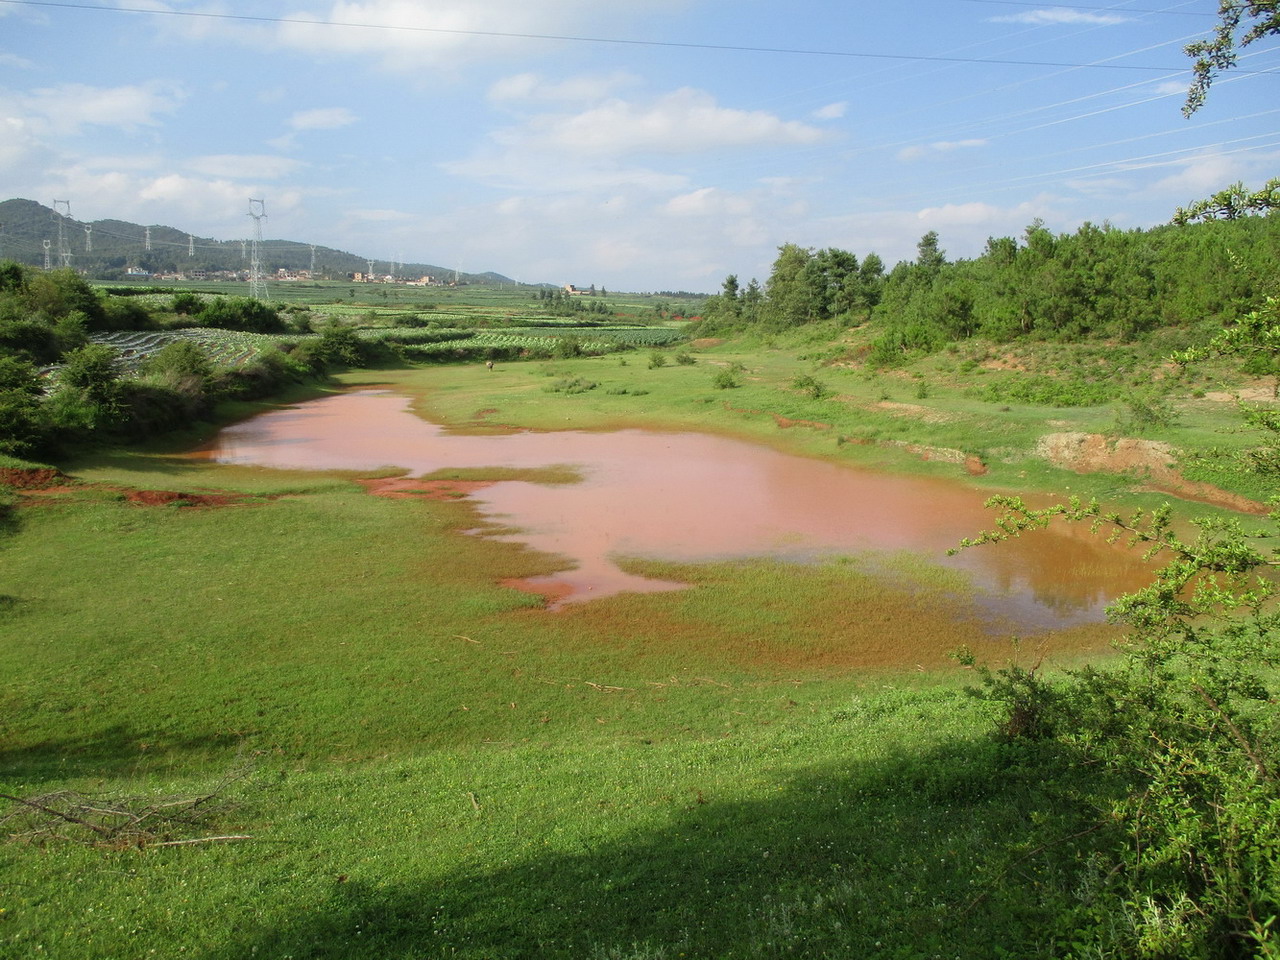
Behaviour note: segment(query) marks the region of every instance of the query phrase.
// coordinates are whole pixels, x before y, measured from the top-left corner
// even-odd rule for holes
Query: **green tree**
[[[1220,0],[1219,19],[1212,38],[1195,42],[1186,46],[1184,52],[1194,59],[1193,80],[1182,112],[1188,118],[1204,104],[1210,87],[1220,72],[1234,68],[1238,61],[1238,51],[1264,37],[1280,33],[1280,2],[1276,0]]]
[[[35,368],[31,363],[12,356],[0,355],[0,453],[21,456],[31,452],[40,445],[43,433],[40,413],[42,386]]]
[[[1183,227],[1190,222],[1218,219],[1233,220],[1245,215],[1265,213],[1280,208],[1280,178],[1273,178],[1257,191],[1249,192],[1242,182],[1237,182],[1207,198],[1192,204],[1187,208],[1178,207],[1171,222]]]
[[[771,326],[782,327],[794,326],[815,319],[822,302],[821,289],[817,282],[819,275],[810,266],[813,256],[813,250],[789,243],[781,246],[766,285],[765,319]]]
[[[935,231],[929,231],[921,237],[917,245],[917,251],[916,266],[927,275],[936,275],[947,262],[945,252],[939,247],[939,234]]]
[[[64,355],[64,364],[58,375],[58,387],[45,404],[44,408],[55,430],[75,435],[117,426],[121,417],[121,391],[117,367],[118,353],[106,345],[92,343]]]

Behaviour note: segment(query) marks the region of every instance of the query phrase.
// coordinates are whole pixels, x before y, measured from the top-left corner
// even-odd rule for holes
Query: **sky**
[[[934,230],[950,259],[979,256],[989,236],[1020,236],[1037,217],[1054,232],[1072,232],[1084,221],[1142,228],[1168,221],[1175,210],[1239,180],[1254,188],[1280,173],[1280,44],[1274,37],[1244,49],[1239,68],[1216,81],[1205,107],[1188,120],[1180,112],[1191,73],[1184,45],[1213,31],[1218,0],[1083,0],[1060,6],[1011,0],[618,0],[86,0],[82,4],[0,0],[0,199],[63,200],[75,220],[122,219],[229,241],[251,236],[250,199],[262,200],[265,236],[325,245],[383,261],[426,262],[466,272],[495,271],[518,280],[632,291],[715,291],[728,274],[765,281],[780,244],[876,253],[888,264],[913,257],[920,236]]]

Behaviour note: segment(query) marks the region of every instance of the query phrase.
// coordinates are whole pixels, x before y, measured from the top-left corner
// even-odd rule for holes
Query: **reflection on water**
[[[457,436],[410,413],[406,397],[365,389],[273,412],[225,429],[203,455],[222,461],[284,468],[361,469],[395,466],[420,475],[447,468],[574,466],[584,477],[579,484],[552,486],[502,481],[471,495],[483,516],[521,532],[508,538],[572,559],[575,568],[533,584],[576,601],[626,591],[673,589],[679,586],[626,574],[613,563],[615,556],[694,561],[764,556],[794,560],[869,551],[910,551],[968,572],[982,591],[981,608],[1019,630],[1060,627],[1099,620],[1106,602],[1145,581],[1136,557],[1077,528],[1060,527],[948,558],[945,551],[992,524],[993,514],[982,507],[983,494],[955,481],[894,475],[780,453],[765,447],[712,435],[640,431],[523,433],[495,436]]]

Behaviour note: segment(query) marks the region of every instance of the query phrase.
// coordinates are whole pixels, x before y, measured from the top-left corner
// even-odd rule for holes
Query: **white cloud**
[[[289,125],[294,131],[315,130],[329,130],[338,129],[355,123],[358,118],[354,112],[345,107],[314,108],[296,112],[289,119]]]
[[[40,146],[33,134],[27,121],[19,116],[0,116],[0,171],[10,170],[16,172],[35,163]]]
[[[563,191],[605,191],[624,186],[648,192],[665,193],[686,189],[689,179],[682,174],[661,172],[650,168],[606,162],[600,163],[597,158],[575,157],[544,153],[524,154],[517,150],[485,153],[465,159],[440,164],[440,170],[460,178],[494,187],[547,194]]]
[[[347,219],[364,223],[375,223],[379,224],[408,221],[414,219],[412,214],[401,211],[386,209],[352,209],[344,212]]]
[[[663,207],[664,212],[682,217],[697,216],[740,216],[749,213],[751,209],[751,203],[745,198],[714,187],[706,187],[671,198]]]
[[[331,3],[327,13],[318,16],[308,11],[283,14],[284,19],[294,21],[277,25],[277,42],[313,54],[331,53],[378,58],[387,68],[414,73],[426,68],[451,67],[467,61],[499,59],[515,50],[546,42],[532,37],[584,32],[611,18],[639,19],[679,4],[682,0],[635,0],[617,9],[590,0],[435,0],[430,4],[416,0],[352,0]]]
[[[971,149],[985,146],[989,141],[985,139],[968,139],[955,141],[939,141],[924,145],[916,145],[904,148],[897,153],[898,160],[906,161],[915,160],[933,153],[944,154],[964,149]]]
[[[1187,93],[1190,84],[1188,80],[1169,80],[1155,85],[1152,89],[1152,92],[1158,95],[1177,95],[1185,97]]]
[[[246,235],[247,197],[268,195],[268,212],[275,221],[287,220],[301,207],[303,196],[300,190],[274,187],[267,191],[264,183],[217,177],[196,176],[164,170],[150,171],[75,163],[42,171],[39,181],[33,181],[32,196],[65,196],[73,198],[75,218],[87,221],[107,217],[143,223],[164,223],[201,235],[230,239]]]
[[[72,133],[87,125],[117,127],[131,130],[141,126],[153,126],[159,123],[158,115],[174,112],[186,97],[182,89],[174,85],[151,82],[145,84],[104,88],[78,84],[67,84],[57,87],[37,89],[22,97],[22,106],[29,114],[41,119],[47,128],[63,133]]]
[[[817,109],[811,115],[814,119],[821,120],[830,120],[839,119],[845,116],[848,106],[848,102],[836,102]]]
[[[963,204],[948,204],[937,207],[924,208],[916,213],[917,220],[925,222],[934,227],[955,226],[969,226],[995,223],[1001,220],[1005,211],[994,205],[982,202],[971,202]]]
[[[493,139],[511,149],[550,149],[572,152],[584,151],[598,156],[643,153],[682,154],[729,148],[813,144],[826,136],[818,128],[796,121],[787,121],[765,111],[747,111],[719,106],[709,93],[684,87],[643,105],[616,98],[574,115],[544,114],[529,120],[525,125],[496,132]]]
[[[1161,179],[1152,185],[1151,190],[1156,193],[1182,196],[1188,199],[1199,198],[1213,193],[1238,180],[1247,180],[1258,166],[1256,157],[1241,155],[1232,156],[1213,153],[1198,156],[1179,162],[1180,170],[1176,173]]]
[[[0,66],[21,69],[29,69],[34,66],[33,62],[14,54],[6,53],[0,53]]]
[[[496,102],[513,101],[572,102],[595,102],[612,95],[621,88],[635,84],[639,78],[630,73],[616,72],[605,75],[572,77],[559,81],[550,81],[538,74],[529,72],[515,75],[498,80],[489,89],[489,99]]]
[[[1118,13],[1099,13],[1055,7],[989,18],[989,22],[1040,25],[1084,24],[1093,25],[1114,25],[1129,22],[1133,19]]]
[[[301,161],[270,155],[238,155],[227,154],[197,157],[186,161],[185,168],[205,176],[220,178],[233,178],[244,180],[273,181],[291,175],[304,165]]]

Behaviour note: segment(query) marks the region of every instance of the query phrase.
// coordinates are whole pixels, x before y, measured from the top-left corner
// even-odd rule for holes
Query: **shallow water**
[[[781,453],[766,447],[714,435],[626,430],[611,432],[532,432],[479,436],[452,434],[410,412],[408,399],[383,390],[359,390],[272,412],[224,429],[202,455],[220,461],[283,468],[370,470],[394,465],[417,476],[448,468],[573,466],[582,476],[581,483],[551,486],[519,481],[501,481],[470,494],[483,517],[521,532],[505,537],[569,559],[574,569],[521,584],[569,603],[622,592],[677,589],[683,585],[637,577],[616,567],[615,556],[688,562],[765,556],[800,561],[872,551],[910,551],[970,574],[977,589],[979,606],[999,627],[1027,631],[1098,621],[1110,599],[1146,581],[1136,557],[1076,528],[1064,527],[946,557],[959,540],[991,526],[995,515],[981,506],[986,495],[960,482],[890,474]]]

